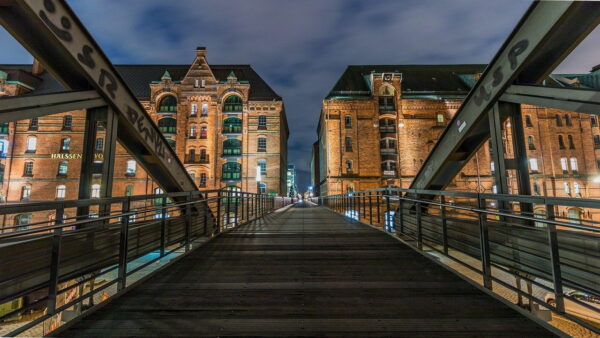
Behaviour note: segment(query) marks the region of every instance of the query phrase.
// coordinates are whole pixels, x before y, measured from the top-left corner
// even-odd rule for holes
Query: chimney
[[[203,47],[201,46],[196,48],[197,53],[197,57],[205,57],[206,55],[206,47]]]
[[[44,71],[44,69],[37,59],[34,59],[32,67],[32,74],[36,76],[37,76],[41,75]]]

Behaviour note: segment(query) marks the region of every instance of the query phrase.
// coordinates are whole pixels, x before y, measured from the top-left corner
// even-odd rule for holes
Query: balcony
[[[208,154],[204,156],[198,155],[189,154],[185,156],[184,161],[185,164],[206,164],[210,163]]]
[[[396,133],[396,129],[394,125],[388,125],[384,126],[380,125],[379,128],[380,133]]]

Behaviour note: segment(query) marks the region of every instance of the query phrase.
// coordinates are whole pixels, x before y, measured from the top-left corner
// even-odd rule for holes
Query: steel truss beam
[[[53,114],[70,111],[94,108],[107,105],[105,101],[95,90],[88,90],[86,91],[73,91],[49,94],[6,97],[0,100],[0,123],[33,118]]]
[[[477,150],[491,136],[487,116],[489,111],[501,98],[509,87],[516,83],[538,84],[600,23],[600,2],[554,2],[534,1],[524,16],[490,63],[451,121],[428,156],[411,185],[411,189],[424,189],[437,190],[445,188]]]
[[[527,104],[582,113],[596,114],[600,114],[600,91],[583,89],[563,88],[555,88],[527,85],[511,85],[500,98],[501,101],[514,103]]]
[[[196,187],[184,167],[155,124],[106,56],[64,0],[22,0],[18,1],[0,2],[0,23],[38,60],[69,90],[95,90],[118,115],[118,140],[128,151],[166,191],[196,191]]]

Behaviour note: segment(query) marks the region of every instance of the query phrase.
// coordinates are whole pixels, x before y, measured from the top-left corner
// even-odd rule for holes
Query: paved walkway
[[[71,336],[306,336],[370,337],[375,336],[461,336],[548,336],[547,331],[386,234],[338,215],[324,208],[302,205],[270,216],[226,234],[199,249],[159,274],[75,325],[62,335]]]

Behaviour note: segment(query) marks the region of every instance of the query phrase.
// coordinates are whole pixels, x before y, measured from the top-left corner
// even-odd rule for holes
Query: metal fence
[[[0,216],[5,220],[0,236],[0,336],[29,335],[41,335],[46,334],[65,322],[158,270],[162,266],[187,253],[223,232],[258,218],[291,203],[292,199],[230,190],[214,190],[72,201],[34,202],[0,206]],[[18,327],[3,330],[13,319],[20,319]]]
[[[534,302],[599,334],[600,302],[600,224],[592,219],[571,218],[560,215],[557,210],[567,208],[577,208],[594,212],[600,211],[599,200],[472,193],[386,188],[318,198],[318,203],[346,216],[381,228],[402,238],[422,250],[439,257],[445,257],[479,275],[479,281],[485,288],[493,290],[497,287],[506,288],[517,294],[521,306],[522,298],[529,299],[528,309],[532,311]],[[516,287],[501,276],[515,276]],[[535,287],[547,295],[541,297],[530,290]],[[521,290],[521,280],[527,285],[527,291]],[[537,210],[533,214],[522,210]]]

